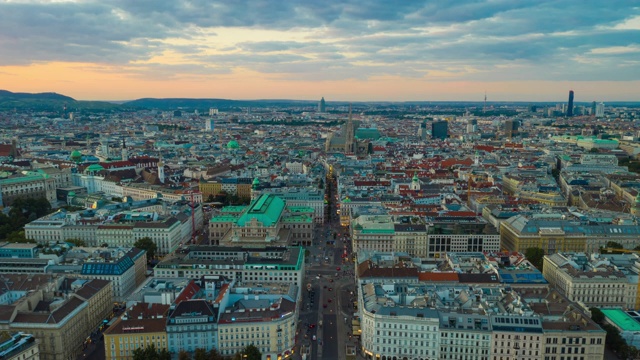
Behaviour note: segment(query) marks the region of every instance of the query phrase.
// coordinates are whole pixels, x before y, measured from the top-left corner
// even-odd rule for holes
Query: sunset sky
[[[574,89],[576,101],[640,101],[640,4],[636,1],[539,0],[433,1],[401,0],[224,0],[110,0],[106,1],[24,0],[0,0],[0,89],[18,92],[56,92],[85,100],[124,100],[145,97],[182,97],[248,99],[318,99],[354,101],[377,100],[405,101],[410,100],[483,100],[485,91],[489,101],[565,101],[569,90]]]

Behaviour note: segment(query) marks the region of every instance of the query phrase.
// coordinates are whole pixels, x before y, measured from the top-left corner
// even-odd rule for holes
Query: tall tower
[[[126,139],[123,135],[122,141],[122,145],[121,154],[122,161],[124,161],[128,160],[128,150],[126,144]]]
[[[347,123],[345,126],[345,141],[344,152],[347,153],[354,153],[354,140],[355,132],[354,125],[352,119],[352,110],[351,103],[349,109],[349,114]]]
[[[432,139],[440,139],[445,140],[448,136],[448,123],[449,122],[440,120],[441,121],[436,121],[432,122]]]
[[[599,118],[604,116],[605,108],[605,104],[602,102],[601,102],[596,105],[595,114],[596,117]]]
[[[157,164],[157,168],[158,176],[159,181],[164,184],[165,182],[164,164],[161,158],[160,158]]]
[[[326,112],[326,105],[324,97],[323,96],[318,104],[318,112],[322,113]]]
[[[415,191],[421,190],[420,189],[420,183],[419,178],[418,178],[416,173],[415,172],[410,185],[410,190]]]
[[[572,117],[573,115],[573,109],[574,95],[574,91],[572,90],[570,90],[569,94],[567,111],[566,112],[566,116],[568,117]]]
[[[420,125],[418,132],[418,135],[422,141],[426,140],[427,130],[427,124],[425,119]]]
[[[486,111],[486,105],[487,97],[486,92],[485,90],[484,98],[483,111],[483,115]]]

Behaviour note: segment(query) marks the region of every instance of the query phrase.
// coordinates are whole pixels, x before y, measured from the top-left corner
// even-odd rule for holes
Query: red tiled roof
[[[175,300],[175,304],[178,304],[183,301],[192,299],[200,290],[200,287],[192,280],[183,290],[180,294]]]

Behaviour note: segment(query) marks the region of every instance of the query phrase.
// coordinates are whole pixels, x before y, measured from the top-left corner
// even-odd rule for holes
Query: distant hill
[[[15,93],[5,90],[0,90],[0,110],[13,110],[54,111],[61,111],[66,106],[68,111],[76,111],[80,110],[95,111],[107,111],[119,108],[119,105],[98,101],[79,101],[67,96],[51,92],[43,93]]]
[[[141,108],[167,110],[176,110],[180,109],[189,110],[207,110],[210,108],[216,108],[222,110],[227,110],[232,108],[249,107],[258,108],[278,106],[314,106],[318,103],[314,101],[280,100],[240,100],[218,99],[204,99],[182,98],[144,98],[123,103],[124,106],[132,108]]]

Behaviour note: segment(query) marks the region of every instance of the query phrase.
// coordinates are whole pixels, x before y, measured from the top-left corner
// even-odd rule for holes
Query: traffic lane
[[[322,358],[329,360],[334,360],[338,359],[338,348],[336,314],[324,314],[323,317],[322,347],[323,351]],[[320,346],[319,342],[317,346]]]

